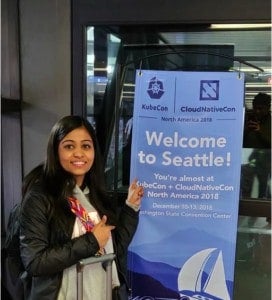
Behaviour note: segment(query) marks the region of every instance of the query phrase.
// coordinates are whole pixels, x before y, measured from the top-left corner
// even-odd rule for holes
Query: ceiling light
[[[266,28],[271,28],[272,26],[272,24],[268,23],[265,23],[261,24],[211,24],[210,27],[212,29],[249,29]]]

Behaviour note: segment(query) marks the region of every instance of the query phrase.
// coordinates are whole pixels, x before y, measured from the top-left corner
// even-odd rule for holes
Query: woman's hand
[[[144,188],[141,186],[137,185],[137,179],[134,179],[130,185],[129,187],[128,194],[127,203],[133,205],[131,206],[140,207],[143,195],[144,195]]]
[[[112,230],[116,227],[114,226],[108,225],[106,224],[107,220],[107,217],[104,215],[101,220],[98,224],[96,224],[92,230],[92,232],[97,240],[101,250],[102,249],[103,249],[107,243],[111,235],[111,230]]]

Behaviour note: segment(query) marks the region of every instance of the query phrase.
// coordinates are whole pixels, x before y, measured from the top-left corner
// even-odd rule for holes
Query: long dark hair
[[[84,127],[88,132],[92,139],[95,153],[92,167],[85,175],[84,184],[90,189],[90,202],[96,209],[100,215],[106,214],[110,223],[115,223],[115,218],[112,208],[112,204],[108,195],[105,187],[103,167],[99,147],[94,128],[92,126],[87,120],[80,116],[66,116],[62,118],[53,126],[49,136],[47,148],[47,155],[44,164],[37,167],[27,176],[24,185],[25,190],[30,189],[32,184],[38,180],[42,182],[44,189],[52,203],[52,218],[59,221],[67,215],[67,197],[72,195],[76,182],[73,175],[64,170],[61,165],[59,160],[58,149],[60,143],[66,135],[77,128]]]

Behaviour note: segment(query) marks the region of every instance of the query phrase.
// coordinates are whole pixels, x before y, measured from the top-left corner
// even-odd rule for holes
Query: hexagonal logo
[[[149,84],[147,91],[148,95],[149,93],[150,98],[155,99],[160,99],[163,94],[164,94],[164,90],[162,81],[159,80],[155,77],[154,77],[150,79]]]

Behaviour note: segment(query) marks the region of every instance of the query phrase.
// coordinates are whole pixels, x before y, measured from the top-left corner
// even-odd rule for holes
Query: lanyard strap
[[[94,226],[94,222],[91,219],[87,212],[77,199],[73,197],[68,197],[68,199],[70,206],[71,210],[79,219],[85,228],[87,232],[93,231],[92,230]]]

